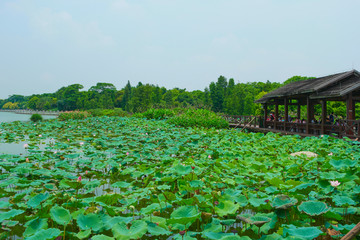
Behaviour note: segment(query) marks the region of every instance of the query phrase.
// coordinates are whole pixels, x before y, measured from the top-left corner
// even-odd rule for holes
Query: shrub
[[[183,113],[177,116],[175,116],[167,120],[168,123],[170,123],[174,124],[178,126],[189,127],[195,127],[195,126],[208,128],[212,128],[212,127],[217,129],[221,128],[225,128],[229,127],[229,123],[224,119],[222,117],[211,111],[203,109],[188,109]]]
[[[33,114],[30,118],[31,121],[36,122],[44,120],[43,119],[42,115],[38,114]]]
[[[69,112],[64,112],[60,114],[58,118],[60,118],[58,119],[65,121],[63,120],[76,119],[84,119],[90,116],[90,113],[89,113],[85,111],[67,111]]]
[[[128,113],[120,108],[117,108],[113,109],[93,109],[87,111],[91,114],[91,115],[95,117],[102,116],[112,116],[125,117],[129,115]]]

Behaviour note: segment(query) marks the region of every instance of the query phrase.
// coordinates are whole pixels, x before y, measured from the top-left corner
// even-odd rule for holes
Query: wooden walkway
[[[57,116],[62,112],[58,111],[43,111],[37,110],[19,109],[0,109],[0,112],[9,112],[19,114],[29,114],[27,115],[37,114],[44,115]]]
[[[237,128],[246,129],[249,131],[266,133],[271,132],[278,133],[284,135],[297,135],[305,137],[312,136],[331,135],[338,138],[347,137],[351,139],[360,139],[360,120],[340,120],[337,125],[333,124],[303,123],[290,122],[272,121],[264,121],[263,117],[257,116],[233,116],[225,115],[224,118],[229,122],[230,128]]]
[[[272,132],[277,133],[283,135],[298,135],[304,137],[314,136],[313,134],[309,134],[298,132],[292,132],[268,128],[261,128],[258,126],[246,126],[243,124],[236,124],[232,123],[228,125],[231,128],[238,128],[245,129],[252,132],[256,132],[265,133]]]

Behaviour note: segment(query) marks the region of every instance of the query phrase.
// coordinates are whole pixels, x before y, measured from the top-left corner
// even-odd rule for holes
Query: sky
[[[190,90],[202,90],[221,75],[227,78],[234,78],[235,82],[282,82],[295,75],[319,77],[353,69],[360,70],[360,18],[358,14],[360,7],[359,0],[189,0],[69,0],[65,1],[33,0],[0,0],[0,98],[6,98],[13,94],[28,95],[54,92],[62,87],[77,83],[83,84],[85,91],[98,82],[112,83],[120,90],[129,80],[132,85],[142,82],[172,88],[176,87]]]

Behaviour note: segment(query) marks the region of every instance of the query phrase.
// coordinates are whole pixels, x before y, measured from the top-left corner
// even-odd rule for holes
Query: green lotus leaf
[[[251,238],[247,236],[243,236],[241,237],[238,235],[234,235],[234,233],[231,237],[230,235],[228,236],[224,236],[221,238],[219,239],[222,240],[251,240]]]
[[[328,162],[336,169],[339,169],[345,167],[353,167],[358,163],[356,162],[358,161],[354,160],[353,161],[349,159],[341,160],[336,160],[332,159]]]
[[[138,239],[142,237],[147,231],[148,228],[146,223],[145,222],[140,220],[136,220],[131,223],[131,227],[129,229],[127,226],[124,222],[119,223],[114,225],[112,229],[113,234],[116,239]]]
[[[206,237],[208,239],[212,239],[217,240],[223,238],[221,237],[230,236],[234,236],[234,234],[230,233],[214,232],[204,232],[202,235]]]
[[[246,197],[247,196],[241,195],[237,195],[239,196],[235,196],[233,199],[234,201],[238,203],[241,207],[245,207],[248,203],[248,201]]]
[[[285,195],[279,195],[275,197],[271,204],[272,207],[276,209],[286,209],[293,206],[294,205],[298,202],[297,199],[291,198],[289,196]]]
[[[5,220],[11,219],[12,218],[25,212],[23,210],[13,209],[9,210],[11,211],[5,212],[0,212],[0,223],[4,221]]]
[[[324,232],[315,227],[301,227],[297,228],[294,226],[290,225],[290,227],[288,228],[284,228],[283,233],[285,234],[283,235],[288,235],[294,237],[299,237],[307,240],[311,240],[314,239]]]
[[[36,208],[37,207],[44,201],[49,197],[49,193],[47,192],[45,193],[41,193],[29,199],[29,201],[27,203],[28,206],[32,208]]]
[[[311,216],[316,216],[325,213],[331,209],[325,204],[327,203],[316,201],[305,201],[307,202],[303,202],[298,206],[298,210],[301,212],[302,211]]]
[[[340,179],[345,177],[346,175],[346,173],[342,173],[334,171],[329,171],[331,172],[320,172],[320,178],[328,180]]]
[[[79,214],[77,218],[77,223],[81,230],[84,230],[91,229],[94,231],[98,231],[103,227],[103,223],[100,218],[99,215],[91,213],[87,215]]]
[[[256,225],[256,226],[260,227],[266,223],[270,222],[271,220],[272,219],[264,216],[259,216],[255,215],[255,216],[250,217],[250,224]]]
[[[122,195],[118,194],[104,194],[106,195],[99,196],[95,198],[95,201],[100,203],[104,203],[111,206],[112,205],[116,204],[117,203],[119,199],[123,198]]]
[[[158,225],[154,223],[149,223],[148,226],[148,231],[151,235],[155,236],[164,235],[170,235],[171,233],[171,232]]]
[[[54,206],[54,207],[50,209],[50,215],[52,219],[56,222],[61,225],[67,225],[71,221],[71,217],[70,213],[67,209],[61,208],[63,207]]]
[[[25,240],[39,240],[39,239],[43,240],[52,239],[60,235],[61,233],[59,229],[51,228],[45,230],[43,229],[42,229],[35,234],[30,237],[25,238]]]
[[[304,183],[299,185],[298,185],[295,187],[289,190],[289,192],[303,193],[304,194],[309,193],[313,188],[314,187],[317,185],[313,183]]]
[[[112,187],[117,188],[127,188],[131,186],[131,183],[126,182],[122,181],[118,181],[120,182],[117,182],[111,185]]]
[[[0,208],[2,208],[6,209],[12,205],[13,204],[11,204],[7,201],[0,201]]]
[[[92,240],[115,240],[115,238],[111,237],[101,234],[102,235],[96,235],[91,237]]]
[[[78,232],[75,236],[80,239],[84,239],[89,237],[91,233],[91,229],[86,229],[88,230]]]
[[[46,229],[48,227],[47,220],[46,218],[41,218],[43,219],[37,218],[34,219],[29,221],[25,224],[26,228],[25,232],[23,234],[24,237],[26,237],[30,236],[34,234],[42,229]]]
[[[191,166],[175,165],[177,166],[173,167],[173,171],[179,175],[186,175],[192,172],[192,170]]]
[[[346,196],[341,196],[337,195],[332,198],[332,199],[336,206],[351,206],[356,205],[356,202],[350,198]]]
[[[169,219],[166,221],[171,224],[178,223],[183,224],[187,224],[190,222],[192,222],[200,218],[201,214],[197,209],[195,206],[181,206],[172,212]]]
[[[233,202],[234,201],[227,200],[219,203],[215,208],[215,212],[221,217],[231,214],[235,214],[236,212],[240,207],[240,205]]]
[[[189,235],[190,234],[184,234],[186,235],[182,236],[179,234],[175,234],[177,235],[173,236],[173,240],[197,240],[197,238],[195,238]]]
[[[266,205],[268,203],[265,201],[269,199],[267,198],[262,198],[252,197],[249,199],[249,203],[254,207],[258,207],[262,205]]]
[[[276,233],[272,233],[274,234],[264,236],[260,239],[262,240],[283,240],[284,238],[278,234]]]
[[[234,219],[230,219],[226,220],[221,220],[220,223],[221,225],[230,226],[234,224],[236,220]]]

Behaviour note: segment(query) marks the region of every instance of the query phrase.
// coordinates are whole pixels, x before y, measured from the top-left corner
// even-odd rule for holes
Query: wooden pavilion
[[[313,135],[328,134],[335,134],[339,137],[359,138],[359,125],[360,121],[355,119],[355,105],[356,101],[360,101],[360,73],[355,70],[345,72],[309,80],[294,82],[279,88],[265,95],[260,99],[254,102],[263,104],[264,112],[264,117],[261,123],[262,128],[278,130],[286,132],[296,132]],[[340,101],[346,103],[346,119],[339,119],[335,122],[330,122],[327,118],[331,114],[327,112],[327,101]],[[296,121],[290,121],[289,112],[289,106],[297,105]],[[314,118],[314,105],[321,104],[321,117],[318,123]],[[306,106],[307,112],[307,118],[301,121],[301,106]],[[284,105],[284,113],[281,122],[279,118],[279,106]],[[268,107],[274,105],[274,112],[270,114]]]

